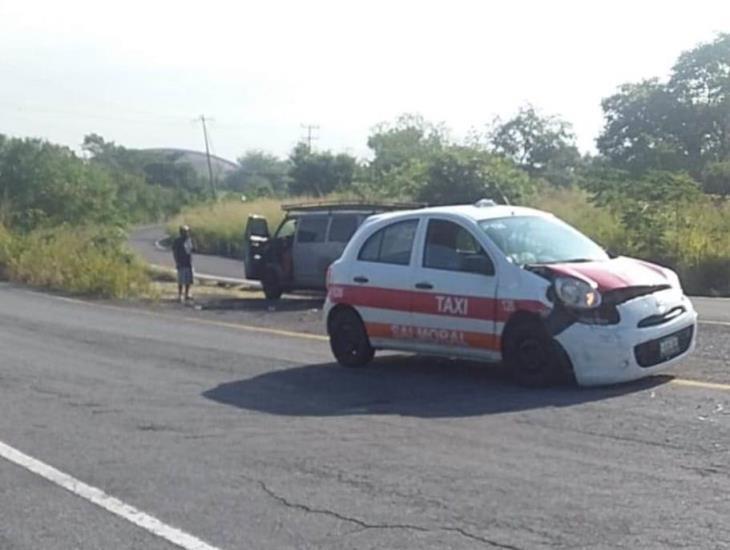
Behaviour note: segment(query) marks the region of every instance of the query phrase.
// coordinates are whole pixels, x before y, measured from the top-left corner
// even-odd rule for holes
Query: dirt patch
[[[177,296],[177,284],[170,282],[157,281],[155,285],[157,298],[144,303],[149,307],[158,310],[183,312],[187,316],[193,315],[221,321],[239,323],[291,331],[318,334],[325,334],[322,309],[325,297],[321,294],[298,294],[284,295],[281,299],[273,301],[267,300],[261,291],[246,287],[208,283],[196,284],[192,289],[193,300],[184,304],[179,303]]]

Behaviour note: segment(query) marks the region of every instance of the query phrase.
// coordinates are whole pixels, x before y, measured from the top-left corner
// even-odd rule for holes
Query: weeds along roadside
[[[15,282],[60,291],[71,294],[108,298],[153,297],[154,293],[147,267],[126,248],[126,232],[115,227],[97,226],[80,228],[76,227],[60,226],[49,229],[38,229],[25,234],[13,233],[0,225],[0,277]]]

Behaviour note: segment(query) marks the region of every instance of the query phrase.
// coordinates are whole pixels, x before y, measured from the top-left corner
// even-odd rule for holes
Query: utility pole
[[[319,138],[313,135],[313,131],[319,130],[319,126],[310,124],[307,125],[301,124],[302,129],[306,130],[306,136],[304,139],[307,144],[309,154],[312,152],[312,142],[317,140]]]
[[[214,181],[211,161],[208,136],[206,122],[206,118],[204,115],[200,115],[199,119],[202,124],[204,138],[207,163],[209,178],[209,182],[214,199],[217,199],[217,195],[216,188]]]

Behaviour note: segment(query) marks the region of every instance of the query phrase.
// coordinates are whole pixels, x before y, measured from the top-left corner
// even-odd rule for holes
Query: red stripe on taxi
[[[334,285],[329,288],[329,298],[331,302],[350,305],[408,312],[504,322],[516,311],[526,311],[541,314],[548,312],[549,308],[539,301],[484,298],[432,292],[421,292],[373,287],[342,285]]]

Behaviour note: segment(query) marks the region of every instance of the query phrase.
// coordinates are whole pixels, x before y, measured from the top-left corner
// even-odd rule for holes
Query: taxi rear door
[[[355,307],[363,320],[372,343],[375,347],[386,348],[409,349],[413,344],[414,333],[409,332],[412,326],[411,313],[411,304],[412,294],[410,290],[415,261],[414,250],[421,221],[418,217],[396,220],[380,227],[366,238],[357,252],[356,258],[350,265],[346,278],[339,290],[342,294],[341,301]]]
[[[497,278],[493,262],[477,237],[477,231],[465,222],[454,218],[431,216],[424,220],[425,226],[416,249],[416,267],[413,271],[411,312],[415,330],[421,351],[499,361],[500,351],[499,325],[496,321],[497,309]]]

